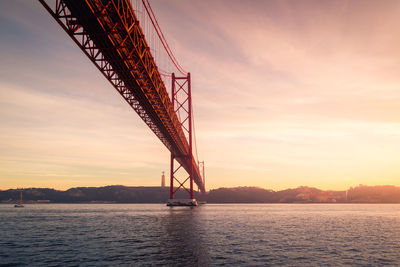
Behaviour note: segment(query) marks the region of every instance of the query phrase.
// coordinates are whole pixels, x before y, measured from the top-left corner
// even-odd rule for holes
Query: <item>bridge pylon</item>
[[[185,76],[178,77],[172,72],[172,96],[172,104],[174,112],[177,114],[181,125],[189,144],[189,150],[184,154],[178,154],[171,150],[170,173],[170,198],[167,205],[172,206],[196,206],[198,202],[194,199],[193,188],[193,170],[194,166],[193,151],[192,128],[192,105],[190,72]],[[186,190],[189,196],[189,199],[175,199],[175,193],[181,189]],[[190,162],[189,170],[185,171],[179,161],[186,161]],[[173,186],[176,181],[177,183],[177,187]],[[177,161],[178,159],[182,160]]]
[[[172,73],[172,102],[161,75],[170,75],[161,72],[152,54],[143,30],[131,2],[127,0],[90,0],[85,1],[65,0],[38,0],[90,60],[119,93],[167,148],[171,153],[171,191],[170,196],[173,201],[177,190],[184,189],[189,193],[190,204],[196,204],[193,193],[193,183],[197,184],[204,195],[205,193],[205,186],[199,170],[198,162],[194,159],[193,152],[192,137],[195,133],[193,123],[190,73],[185,72],[178,64],[163,36],[159,34],[160,29],[148,2],[142,2],[157,33],[170,59],[183,76],[177,77]],[[186,173],[190,177],[182,178]],[[173,187],[176,181],[177,188]]]

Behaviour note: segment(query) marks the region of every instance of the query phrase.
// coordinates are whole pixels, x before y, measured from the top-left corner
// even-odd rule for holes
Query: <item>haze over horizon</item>
[[[191,73],[199,155],[206,163],[206,190],[220,187],[253,186],[276,190],[306,186],[332,190],[343,190],[359,184],[400,186],[400,48],[399,1],[255,1],[245,7],[242,1],[172,1],[152,0],[151,4],[160,24],[178,59]],[[101,186],[115,184],[130,186],[159,186],[162,171],[169,171],[169,152],[98,71],[37,1],[0,1],[0,55],[2,62],[0,71],[0,189],[23,187],[48,187],[60,189],[82,186]]]

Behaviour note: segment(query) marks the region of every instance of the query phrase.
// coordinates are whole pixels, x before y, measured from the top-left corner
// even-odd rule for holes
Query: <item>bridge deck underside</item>
[[[189,174],[191,163],[193,163],[193,180],[199,187],[201,191],[205,190],[204,185],[197,164],[194,159],[193,155],[189,155],[189,145],[183,131],[157,67],[130,3],[126,0],[88,0],[84,1],[66,0],[58,0],[54,11],[44,1],[40,1],[84,52],[144,121],[169,150],[175,155],[177,160]]]

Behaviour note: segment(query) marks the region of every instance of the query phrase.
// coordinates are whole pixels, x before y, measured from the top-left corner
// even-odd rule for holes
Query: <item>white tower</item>
[[[161,180],[161,187],[164,188],[165,186],[165,173],[163,170]]]

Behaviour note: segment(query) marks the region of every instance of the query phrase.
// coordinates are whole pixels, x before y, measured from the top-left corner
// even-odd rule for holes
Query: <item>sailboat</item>
[[[15,208],[23,208],[24,206],[22,203],[22,191],[20,191],[20,202],[14,205]]]

